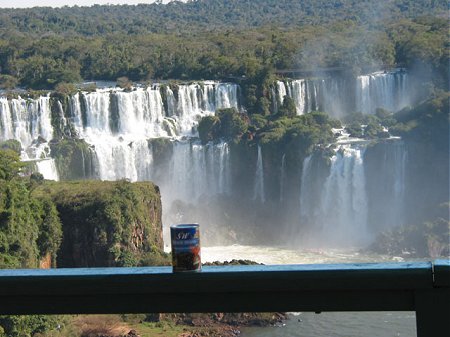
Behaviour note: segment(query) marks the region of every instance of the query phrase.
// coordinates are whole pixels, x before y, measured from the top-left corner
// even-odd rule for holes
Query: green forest
[[[249,85],[261,81],[262,72],[273,74],[278,69],[296,68],[309,71],[321,68],[339,68],[353,75],[358,74],[368,67],[399,64],[408,67],[421,67],[432,73],[437,86],[449,86],[446,78],[449,50],[448,39],[447,4],[443,1],[303,1],[281,0],[241,1],[199,0],[186,3],[174,2],[165,5],[159,4],[132,6],[109,6],[15,9],[3,9],[0,13],[0,88],[9,89],[18,86],[30,89],[53,89],[60,83],[77,83],[83,80],[114,80],[124,76],[133,81],[218,79],[239,78]]]
[[[17,145],[12,142],[0,142],[0,269],[27,268],[79,267],[165,265],[169,262],[168,256],[163,251],[161,213],[161,202],[158,188],[150,182],[132,183],[126,181],[106,182],[101,181],[56,183],[46,182],[39,173],[30,173],[32,168],[20,161],[19,154],[12,149]],[[31,315],[32,316],[0,316],[0,336],[4,337],[33,336],[54,330],[59,325],[63,326],[73,321],[69,317],[55,316]]]

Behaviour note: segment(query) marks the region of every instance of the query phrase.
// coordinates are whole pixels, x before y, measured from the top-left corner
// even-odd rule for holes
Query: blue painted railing
[[[417,333],[418,337],[450,336],[450,263],[447,259],[433,262],[396,263],[263,266],[259,265],[241,266],[218,266],[204,267],[201,273],[172,273],[171,267],[131,268],[107,268],[32,270],[0,270],[0,314],[148,313],[155,312],[244,312],[283,311],[416,311]]]

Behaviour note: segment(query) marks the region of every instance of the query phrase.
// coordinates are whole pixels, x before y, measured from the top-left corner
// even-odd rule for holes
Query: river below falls
[[[324,312],[320,314],[305,312],[298,312],[289,314],[289,319],[279,325],[272,327],[242,328],[241,337],[383,337],[416,337],[415,312]],[[379,255],[362,253],[357,249],[315,249],[295,250],[277,247],[248,246],[232,245],[233,246],[202,247],[202,262],[229,261],[234,259],[249,260],[266,264],[297,264],[330,263],[382,262],[399,262],[404,260],[400,257],[390,257]]]

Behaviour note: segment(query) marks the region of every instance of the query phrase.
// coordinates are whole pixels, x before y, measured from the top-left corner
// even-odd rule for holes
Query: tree
[[[16,77],[10,75],[6,75],[0,74],[0,89],[13,89],[17,87],[19,81],[18,80]]]
[[[20,171],[24,165],[20,161],[20,157],[15,151],[8,149],[5,150],[0,150],[0,180],[4,180],[9,181],[18,175]]]
[[[281,107],[279,108],[279,112],[280,116],[283,116],[292,117],[297,115],[297,111],[296,107],[295,102],[292,98],[286,95],[283,99],[283,103]]]
[[[218,138],[220,126],[220,121],[219,117],[215,116],[206,116],[201,119],[198,125],[198,131],[200,139],[203,145]]]
[[[228,140],[235,139],[239,137],[246,132],[248,125],[248,120],[234,108],[218,109],[216,113],[220,121],[220,131],[219,133],[220,137]]]

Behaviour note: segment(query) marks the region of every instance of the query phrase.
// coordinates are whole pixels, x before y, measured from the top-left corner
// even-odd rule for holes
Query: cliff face
[[[93,181],[47,183],[36,189],[34,193],[50,195],[57,208],[63,229],[63,238],[57,259],[57,267],[97,267],[120,266],[134,266],[143,264],[145,260],[152,260],[153,255],[160,256],[163,249],[160,194],[157,186],[150,182],[131,183],[126,181],[109,182]]]

